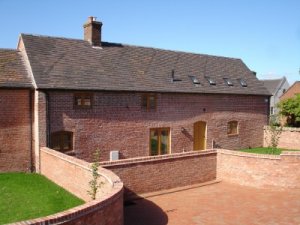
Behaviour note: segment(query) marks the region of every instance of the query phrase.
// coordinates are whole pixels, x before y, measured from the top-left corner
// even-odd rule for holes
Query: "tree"
[[[98,172],[98,168],[100,164],[99,162],[100,160],[100,151],[98,150],[96,150],[93,155],[93,161],[91,165],[92,179],[93,180],[89,181],[90,190],[88,190],[88,193],[91,197],[93,201],[94,199],[95,201],[98,190],[101,186],[102,182],[98,182],[100,175]]]
[[[278,105],[278,106],[280,110],[280,114],[286,117],[287,121],[286,121],[288,126],[296,127],[300,127],[300,94],[298,94],[291,98],[281,101]]]
[[[279,141],[282,131],[282,127],[280,126],[276,126],[276,123],[272,120],[270,120],[269,126],[268,126],[265,128],[268,135],[265,136],[265,139],[267,143],[269,148],[271,148],[271,152],[270,153],[274,154],[274,153],[278,146]]]

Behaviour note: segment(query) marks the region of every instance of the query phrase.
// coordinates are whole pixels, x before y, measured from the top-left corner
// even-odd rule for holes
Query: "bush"
[[[280,114],[286,117],[287,121],[286,122],[288,126],[295,127],[300,127],[300,94],[296,94],[295,97],[281,101],[280,103],[279,101],[278,107],[280,110]]]

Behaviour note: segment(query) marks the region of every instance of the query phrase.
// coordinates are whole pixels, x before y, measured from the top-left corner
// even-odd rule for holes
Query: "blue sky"
[[[51,0],[47,1],[29,0],[0,0],[0,48],[16,48],[19,33],[29,33],[83,39],[83,30],[82,26],[89,16],[96,16],[98,20],[103,21],[103,40],[105,41],[183,51],[240,58],[245,62],[250,69],[256,71],[259,78],[278,78],[286,75],[291,85],[295,80],[300,80],[300,0],[294,0],[222,0],[180,0],[153,0],[149,1],[135,0],[120,0],[116,1],[110,0],[91,0],[87,1],[71,0]]]

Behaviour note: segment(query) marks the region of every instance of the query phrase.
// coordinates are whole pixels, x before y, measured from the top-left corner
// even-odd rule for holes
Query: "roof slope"
[[[285,77],[283,77],[279,79],[264,79],[260,81],[262,81],[264,85],[270,93],[274,95],[278,89],[284,81],[285,79]]]
[[[22,59],[22,57],[19,51],[7,49],[0,49],[0,87],[13,88],[11,87],[22,88],[28,88],[33,87],[32,82],[28,74]]]
[[[296,94],[300,94],[300,81],[295,81],[293,85],[288,88],[290,89],[286,90],[286,91],[280,98],[280,100],[284,100],[289,98],[293,98]]]
[[[198,93],[219,93],[240,94],[271,95],[240,59],[236,59],[180,52],[110,43],[106,42],[102,43],[102,48],[94,48],[86,41],[80,40],[42,36],[26,35],[22,34],[22,37],[35,79],[38,88],[88,90],[138,91],[169,92]],[[201,85],[194,85],[188,75],[195,75],[201,83]],[[217,85],[210,85],[203,76],[208,76],[212,78],[216,81]],[[242,87],[236,79],[244,78],[249,87]],[[234,86],[229,86],[224,82],[223,78],[230,78],[233,82]],[[182,81],[172,82],[172,70],[174,70],[174,76]]]

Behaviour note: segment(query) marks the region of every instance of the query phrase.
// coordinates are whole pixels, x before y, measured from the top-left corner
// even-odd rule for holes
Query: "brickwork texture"
[[[157,94],[157,109],[152,111],[147,111],[141,108],[141,93],[119,92],[94,92],[93,98],[94,102],[92,109],[75,109],[73,105],[73,92],[65,92],[53,91],[49,93],[50,129],[50,133],[63,130],[74,132],[73,144],[77,157],[90,161],[92,153],[99,148],[101,152],[102,161],[108,160],[110,151],[115,150],[119,150],[121,159],[137,157],[149,156],[149,138],[150,128],[169,127],[171,139],[171,153],[177,153],[193,150],[193,126],[195,122],[204,121],[207,123],[207,149],[212,148],[212,141],[214,140],[217,147],[221,148],[236,149],[261,146],[263,145],[263,127],[267,122],[267,113],[268,105],[264,96],[222,95],[217,95],[175,94],[165,93]],[[227,122],[234,120],[239,121],[239,135],[231,136],[227,136]]]
[[[278,145],[279,148],[288,149],[300,150],[300,128],[294,128],[284,127],[281,132],[279,140]],[[270,145],[270,141],[271,134],[265,127],[264,130],[264,147],[268,147]]]
[[[31,99],[30,90],[10,90],[0,89],[0,105],[1,103],[0,112],[0,172],[25,171],[31,171],[31,118],[30,105]]]
[[[125,199],[128,199],[136,197],[136,195],[145,193],[158,191],[200,183],[210,181],[216,179],[216,151],[212,150],[182,153],[180,153],[171,155],[157,156],[116,161],[114,162],[105,162],[101,163],[103,167],[108,169],[117,174],[124,183],[125,189]]]
[[[263,188],[272,188],[276,187],[281,188],[300,188],[300,172],[299,168],[300,162],[300,152],[284,152],[280,155],[267,155],[239,152],[227,150],[218,150],[217,173],[217,178],[222,180],[241,185]]]
[[[40,153],[41,161],[41,173],[59,185],[63,187],[75,195],[85,200],[86,204],[53,215],[24,222],[16,223],[17,224],[29,224],[33,225],[48,224],[59,224],[68,225],[72,224],[77,225],[81,224],[98,225],[123,225],[123,184],[115,174],[103,168],[99,168],[99,173],[101,177],[102,185],[101,191],[97,195],[96,200],[91,201],[90,196],[86,193],[89,189],[88,182],[91,180],[92,174],[89,163],[83,161],[47,148],[42,148]]]

